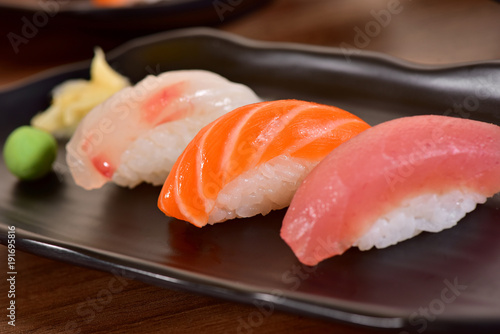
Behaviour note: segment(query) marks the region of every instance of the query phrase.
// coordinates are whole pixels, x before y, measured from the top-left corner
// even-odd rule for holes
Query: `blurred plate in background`
[[[181,27],[219,24],[248,12],[269,1],[270,0],[241,0],[237,1],[219,0],[163,0],[153,3],[136,4],[118,7],[97,7],[89,0],[78,0],[74,1],[62,0],[0,0],[0,9],[4,14],[25,15],[33,23],[49,20],[51,25],[68,25],[96,29],[138,31],[149,31]]]

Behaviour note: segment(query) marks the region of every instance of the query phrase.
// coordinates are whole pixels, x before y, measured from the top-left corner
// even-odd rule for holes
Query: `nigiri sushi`
[[[179,157],[165,182],[158,200],[158,206],[166,215],[187,221],[199,227],[239,217],[248,217],[286,207],[300,183],[313,167],[332,150],[339,145],[369,128],[369,125],[356,116],[338,108],[309,102],[294,100],[280,100],[258,103],[241,107],[224,115],[202,129]]]
[[[125,88],[89,112],[82,121],[66,147],[67,151],[66,159],[72,175],[76,183],[86,189],[96,189],[110,181],[122,186],[133,187],[142,182],[147,182],[157,185],[163,184],[170,170],[177,158],[189,142],[202,127],[229,111],[241,106],[260,101],[257,95],[247,86],[231,82],[216,73],[200,70],[180,70],[166,72],[156,76],[150,75],[134,86]]]
[[[441,116],[426,115],[401,118],[376,125],[335,149],[310,173],[297,191],[286,214],[282,225],[281,236],[302,263],[312,266],[327,258],[341,254],[354,245],[363,251],[374,247],[383,248],[415,236],[423,231],[436,232],[453,226],[479,203],[484,203],[487,198],[500,191],[500,126],[477,121]]]

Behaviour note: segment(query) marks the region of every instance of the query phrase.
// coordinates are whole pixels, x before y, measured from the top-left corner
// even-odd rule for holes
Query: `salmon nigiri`
[[[199,227],[237,217],[248,217],[259,214],[266,214],[273,210],[284,208],[288,205],[299,184],[314,166],[337,146],[369,128],[369,125],[356,116],[338,108],[309,102],[293,100],[278,100],[280,101],[263,102],[240,107],[226,114],[202,129],[186,148],[174,165],[162,189],[157,205],[166,215],[187,221]]]
[[[308,176],[297,191],[285,216],[281,231],[281,235],[301,262],[308,265],[314,265],[327,258],[341,254],[353,245],[364,251],[374,247],[382,248],[412,237],[423,231],[436,232],[452,227],[479,203],[484,203],[487,198],[500,191],[500,127],[489,123],[443,116],[428,116],[400,118],[377,125],[342,145],[327,156]]]

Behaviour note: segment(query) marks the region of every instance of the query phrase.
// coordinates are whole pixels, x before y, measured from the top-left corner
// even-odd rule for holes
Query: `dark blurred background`
[[[117,8],[95,8],[86,0],[0,0],[0,29],[2,37],[0,47],[0,86],[47,68],[92,57],[94,46],[100,46],[107,51],[133,38],[173,29],[194,26],[209,26],[259,40],[295,42],[327,46],[351,48],[355,51],[371,50],[385,53],[414,62],[430,64],[441,64],[500,59],[500,4],[492,0],[391,0],[371,0],[359,1],[335,0],[196,0],[161,2],[154,5]]]

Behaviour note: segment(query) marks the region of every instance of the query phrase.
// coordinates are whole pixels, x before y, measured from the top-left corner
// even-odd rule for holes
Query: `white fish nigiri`
[[[303,264],[312,265],[332,256],[341,254],[353,245],[364,251],[374,247],[383,248],[414,236],[423,231],[436,232],[452,227],[478,204],[485,202],[487,198],[500,191],[500,127],[493,124],[449,117],[428,115],[400,118],[377,125],[344,143],[330,153],[306,178],[297,191],[285,216],[280,234]]]
[[[66,147],[67,151],[66,159],[72,175],[76,183],[86,189],[95,189],[111,181],[123,186],[133,187],[144,181],[157,185],[162,184],[174,162],[190,141],[202,127],[229,111],[241,106],[260,101],[254,92],[244,85],[231,82],[217,74],[201,70],[181,70],[166,72],[157,76],[150,75],[134,86],[123,89],[95,108],[84,118]]]

